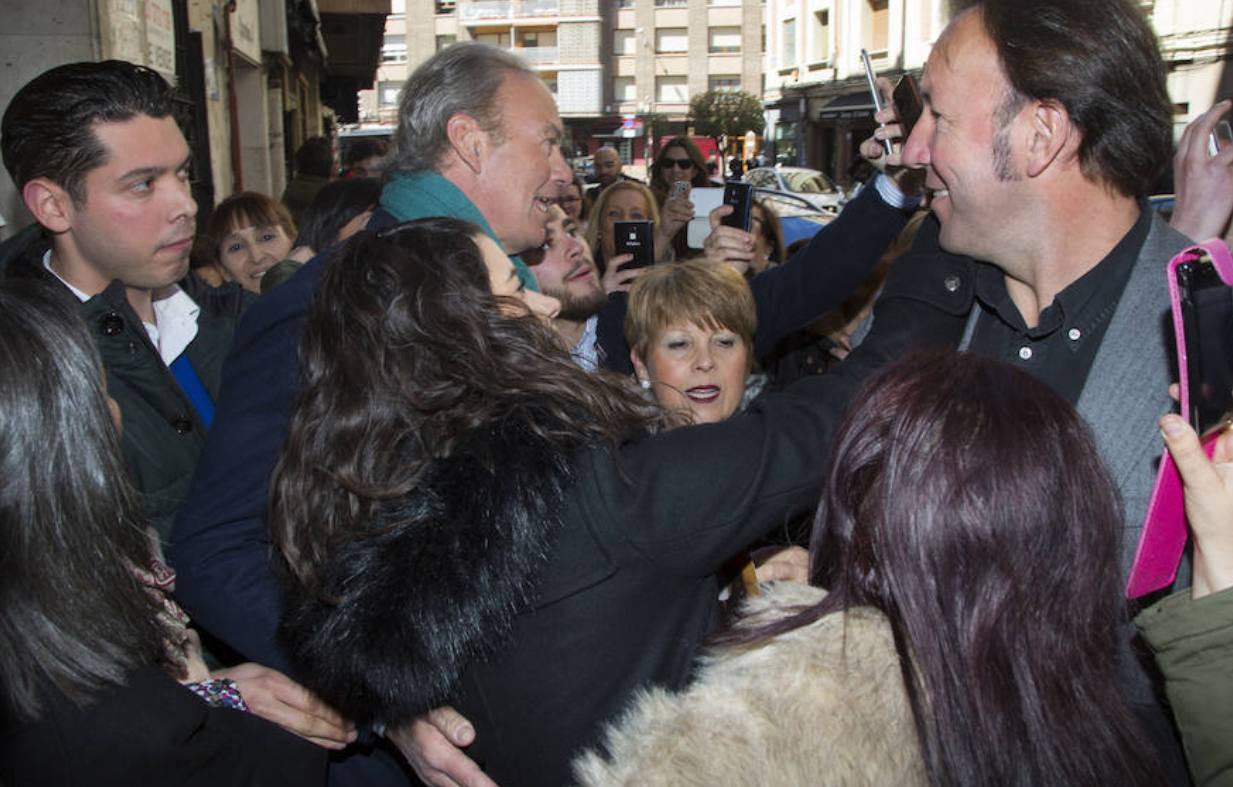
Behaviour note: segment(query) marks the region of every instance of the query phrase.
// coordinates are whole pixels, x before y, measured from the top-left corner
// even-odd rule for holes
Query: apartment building
[[[868,51],[875,71],[895,81],[906,71],[920,72],[932,44],[948,20],[948,0],[768,0],[766,72],[767,146],[770,158],[779,163],[815,167],[846,183],[848,164],[858,156],[857,147],[874,129],[873,109],[860,56],[862,48]]]
[[[603,73],[600,56],[601,42],[600,0],[444,0],[394,0],[391,14],[387,19],[376,88],[361,94],[361,122],[391,124],[396,123],[398,96],[408,73],[438,50],[457,41],[476,40],[516,52],[534,68],[555,95],[560,113],[571,129],[586,128],[604,112]]]
[[[393,0],[393,14],[388,18],[376,89],[361,93],[361,122],[394,124],[399,92],[408,72],[437,50],[456,41],[477,40],[512,50],[525,58],[552,89],[567,129],[568,142],[578,156],[589,154],[602,144],[616,145],[635,173],[645,165],[645,153],[652,125],[662,133],[683,133],[690,96],[711,89],[740,89],[760,96],[762,89],[762,21],[765,5],[756,0],[433,0]]]
[[[857,145],[873,131],[872,108],[860,59],[861,48],[869,51],[875,70],[895,80],[907,70],[918,74],[949,17],[949,0],[768,0],[766,70],[767,146],[774,161],[815,167],[846,183],[848,165],[857,157]],[[1175,110],[1175,132],[1179,137],[1186,124],[1218,99],[1233,95],[1233,67],[1229,64],[1233,38],[1233,0],[1139,0],[1159,36]]]

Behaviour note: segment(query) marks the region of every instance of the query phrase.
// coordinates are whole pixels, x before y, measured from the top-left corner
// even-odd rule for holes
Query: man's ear
[[[1037,177],[1061,157],[1063,161],[1078,151],[1078,132],[1070,121],[1068,112],[1062,104],[1053,98],[1036,101],[1029,118],[1030,126],[1030,136],[1026,154],[1026,174],[1030,177]]]
[[[59,185],[44,177],[29,180],[22,189],[22,197],[27,208],[39,223],[53,233],[62,233],[71,230],[74,212],[74,206],[70,195]]]
[[[483,156],[488,143],[488,136],[475,118],[468,114],[459,112],[451,116],[447,121],[447,137],[454,152],[463,163],[476,174],[480,173]]]

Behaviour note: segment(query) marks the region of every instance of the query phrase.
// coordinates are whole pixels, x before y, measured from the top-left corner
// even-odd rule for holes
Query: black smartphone
[[[923,110],[923,101],[915,78],[910,74],[904,74],[894,89],[892,98],[902,131],[902,140],[906,141],[920,117]]]
[[[1189,395],[1189,421],[1200,434],[1217,425],[1233,407],[1233,289],[1224,283],[1207,257],[1178,264],[1175,271],[1186,352],[1186,373]]]
[[[620,266],[622,270],[627,269],[647,267],[653,264],[655,256],[653,246],[653,223],[647,219],[636,221],[622,221],[614,222],[615,250],[616,255],[633,254],[633,259]]]
[[[750,227],[753,191],[753,186],[745,182],[736,181],[725,183],[722,204],[733,206],[733,211],[727,215],[721,218],[721,225],[733,227],[748,232]]]

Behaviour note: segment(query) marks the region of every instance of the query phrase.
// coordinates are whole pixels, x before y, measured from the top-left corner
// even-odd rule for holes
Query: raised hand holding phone
[[[1226,243],[1233,241],[1233,226],[1229,225],[1233,211],[1233,145],[1224,141],[1222,124],[1227,125],[1225,118],[1233,107],[1233,102],[1227,99],[1218,103],[1192,121],[1183,132],[1174,160],[1175,207],[1170,223],[1173,228],[1197,241],[1224,236]]]

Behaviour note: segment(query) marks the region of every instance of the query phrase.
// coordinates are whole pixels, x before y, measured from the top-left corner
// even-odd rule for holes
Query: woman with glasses
[[[668,140],[650,167],[649,180],[651,189],[666,223],[674,227],[671,237],[676,258],[683,258],[692,254],[688,246],[685,228],[694,214],[694,206],[687,191],[682,195],[673,196],[673,183],[686,182],[691,188],[711,186],[703,156],[695,144],[688,137],[682,136]]]

